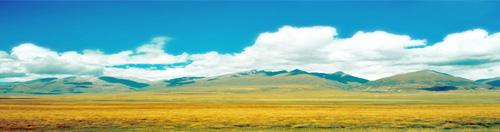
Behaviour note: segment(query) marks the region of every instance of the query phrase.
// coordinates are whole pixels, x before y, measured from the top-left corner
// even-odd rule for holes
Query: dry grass
[[[333,90],[329,91],[305,91],[293,93],[287,93],[229,94],[225,93],[167,92],[148,92],[94,95],[58,96],[0,97],[0,131],[11,130],[36,130],[40,131],[54,130],[103,131],[101,130],[118,131],[150,130],[163,131],[289,131],[293,130],[304,131],[428,131],[500,131],[500,91],[478,92],[440,92],[420,94],[357,93],[344,91]]]
[[[497,130],[500,123],[500,105],[378,105],[356,104],[308,103],[156,103],[146,102],[142,103],[80,102],[1,102],[0,107],[0,130],[98,130],[102,129],[115,130],[224,130],[337,130],[363,130],[367,129],[381,131],[408,130],[441,130],[452,129],[469,130],[476,129],[480,130],[493,129]]]

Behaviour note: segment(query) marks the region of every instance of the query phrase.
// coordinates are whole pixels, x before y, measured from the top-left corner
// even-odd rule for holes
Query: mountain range
[[[275,71],[253,70],[211,77],[184,77],[166,80],[155,81],[151,81],[133,78],[123,78],[107,76],[83,77],[49,78],[44,78],[30,81],[4,84],[0,85],[0,95],[50,95],[73,94],[80,94],[85,93],[89,94],[112,93],[147,91],[176,92],[228,93],[257,93],[261,92],[272,93],[277,93],[326,90],[340,90],[370,92],[423,92],[461,90],[487,90],[498,89],[500,78],[484,79],[474,81],[431,70],[424,70],[391,76],[372,81],[347,74],[342,72],[328,73],[322,73],[308,72],[296,69],[291,71]]]
[[[430,70],[423,70],[419,71],[396,75],[379,79],[374,81],[371,81],[360,87],[355,88],[362,91],[381,91],[404,92],[429,91],[438,91],[461,90],[480,90],[493,89],[493,87],[489,85],[479,82],[477,82],[467,79],[453,76],[448,74]]]
[[[492,86],[500,87],[500,77],[494,77],[496,78],[484,79],[477,80],[477,82],[481,82]]]

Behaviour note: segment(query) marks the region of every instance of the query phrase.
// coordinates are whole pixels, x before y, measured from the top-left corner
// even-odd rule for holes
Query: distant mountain
[[[70,94],[85,93],[110,93],[127,92],[140,91],[144,88],[149,86],[148,81],[145,80],[135,79],[135,81],[127,79],[118,78],[106,76],[99,76],[97,77],[70,77],[58,79],[59,78],[45,78],[24,82],[12,83],[0,85],[0,94],[23,94],[46,95]],[[139,82],[136,80],[140,80]]]
[[[331,90],[377,91],[396,92],[444,91],[457,90],[482,90],[498,88],[489,85],[498,86],[499,78],[474,81],[434,71],[428,70],[419,71],[396,75],[372,81],[352,76],[342,72],[328,73],[320,73],[308,72],[296,69],[291,71],[275,71],[253,70],[211,77],[184,77],[166,80],[156,81],[150,81],[133,78],[120,78],[108,76],[84,77],[50,78],[45,78],[24,82],[0,84],[0,95],[50,95],[69,94],[92,93],[113,93],[143,91],[177,92],[190,94],[195,93],[276,93],[306,91]]]
[[[79,94],[80,93],[113,93],[143,91],[173,91],[194,92],[198,91],[211,92],[245,93],[252,92],[267,92],[271,91],[278,92],[335,89],[344,90],[353,88],[359,86],[364,83],[368,82],[368,80],[356,77],[340,72],[330,74],[324,73],[310,73],[302,70],[284,71],[274,71],[253,70],[249,71],[212,77],[185,77],[153,82],[132,78],[121,78],[106,76],[86,77],[49,78],[45,78],[24,82],[12,83],[0,85],[0,94],[6,95],[20,95],[24,94],[39,95]]]
[[[476,82],[480,82],[493,86],[500,87],[500,77],[495,77],[497,78],[484,79],[476,80]]]
[[[396,75],[380,79],[373,81],[367,83],[363,86],[356,88],[356,90],[367,91],[377,91],[400,92],[404,92],[427,91],[438,91],[461,90],[477,90],[488,89],[492,88],[491,86],[481,83],[459,77],[455,77],[451,75],[430,70],[424,70],[420,71],[412,72],[409,73]]]
[[[297,69],[290,71],[272,71],[254,70],[206,78],[198,77],[186,77],[173,79],[164,81],[165,85],[168,90],[183,91],[211,91],[234,92],[248,92],[277,91],[286,91],[309,90],[332,89],[340,89],[344,90],[359,86],[364,83],[368,82],[368,80],[356,77],[340,72],[330,74],[324,73],[311,73]],[[152,86],[155,87],[162,87],[160,86]],[[167,87],[176,87],[174,88],[169,88]]]

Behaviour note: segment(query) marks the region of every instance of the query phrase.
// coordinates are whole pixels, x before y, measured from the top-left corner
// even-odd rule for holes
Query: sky
[[[214,76],[253,69],[268,70],[287,70],[300,69],[312,72],[332,73],[340,70],[355,76],[372,80],[396,74],[426,69],[435,70],[470,79],[480,79],[500,76],[500,2],[496,1],[259,1],[82,1],[0,1],[0,82],[15,82],[47,77],[88,76],[97,76],[104,75],[122,77],[135,77],[150,80],[158,80],[189,76]]]

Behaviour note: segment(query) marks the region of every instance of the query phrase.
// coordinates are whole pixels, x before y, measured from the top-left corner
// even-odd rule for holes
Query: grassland
[[[438,92],[422,94],[353,93],[342,91],[326,91],[316,92],[303,92],[280,94],[227,94],[205,93],[163,93],[153,92],[98,95],[18,97],[1,97],[0,102],[0,131],[11,130],[36,130],[40,131],[53,130],[100,131],[104,130],[115,131],[212,131],[289,131],[293,130],[302,131],[442,131],[500,131],[500,95],[498,91],[470,93],[459,92]]]

